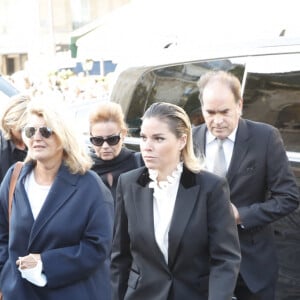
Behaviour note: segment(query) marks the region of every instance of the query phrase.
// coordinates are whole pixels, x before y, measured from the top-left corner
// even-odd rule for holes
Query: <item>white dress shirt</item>
[[[214,162],[218,147],[218,142],[215,136],[212,135],[211,132],[207,131],[206,134],[206,139],[205,160],[205,167],[208,171],[213,172]],[[228,170],[231,160],[236,136],[237,128],[235,128],[231,134],[224,140],[223,144],[224,154],[225,154],[226,166],[227,170]]]
[[[27,193],[29,200],[32,212],[34,219],[37,217],[43,205],[51,187],[51,185],[47,186],[39,185],[36,181],[34,177],[34,173],[33,171],[28,174],[28,175],[25,180],[25,189]]]

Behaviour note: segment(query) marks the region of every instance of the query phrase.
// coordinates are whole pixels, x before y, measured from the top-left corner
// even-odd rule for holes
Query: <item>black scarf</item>
[[[90,155],[94,163],[91,169],[96,172],[100,176],[103,181],[110,189],[114,198],[115,198],[115,191],[118,179],[121,174],[136,168],[138,167],[134,153],[134,151],[130,150],[125,147],[123,147],[119,155],[111,160],[103,160],[96,155],[94,151],[91,151]],[[109,173],[112,177],[112,183],[109,183],[108,176]]]

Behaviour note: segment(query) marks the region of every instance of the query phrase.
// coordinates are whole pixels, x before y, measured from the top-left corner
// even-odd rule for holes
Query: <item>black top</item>
[[[143,164],[141,156],[139,152],[138,153],[123,147],[119,155],[111,160],[103,160],[97,156],[93,150],[91,150],[90,155],[94,163],[91,169],[96,172],[101,178],[106,185],[111,191],[114,199],[116,198],[116,190],[118,179],[121,174],[131,170],[139,167]]]
[[[10,140],[6,140],[3,136],[3,134],[1,130],[0,133],[0,183],[1,183],[7,171],[10,167],[12,165],[18,161],[23,161],[25,158],[27,154],[27,150],[21,150],[15,147],[15,144]]]

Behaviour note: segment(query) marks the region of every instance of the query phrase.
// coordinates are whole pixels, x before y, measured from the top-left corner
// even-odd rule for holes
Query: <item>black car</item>
[[[182,106],[190,117],[191,123],[195,126],[203,122],[198,95],[198,89],[196,83],[203,74],[210,70],[223,70],[231,72],[238,76],[242,83],[244,104],[243,109],[243,117],[257,121],[265,122],[273,125],[279,129],[285,144],[289,159],[300,188],[300,39],[293,39],[281,38],[276,41],[260,41],[259,45],[244,46],[240,45],[230,48],[220,47],[216,49],[211,49],[187,47],[185,52],[179,51],[177,57],[175,48],[170,53],[166,52],[157,59],[157,63],[140,66],[135,66],[125,70],[120,74],[112,92],[111,101],[118,102],[122,106],[129,129],[130,136],[127,140],[127,146],[138,149],[141,117],[145,111],[152,103],[162,101],[170,102]],[[277,300],[295,300],[300,298],[300,209],[286,217],[281,219],[274,224],[274,231],[278,248],[278,254],[280,267],[277,294]]]

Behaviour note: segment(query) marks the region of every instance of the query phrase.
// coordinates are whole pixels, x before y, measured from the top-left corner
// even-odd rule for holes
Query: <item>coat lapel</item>
[[[227,176],[228,183],[230,184],[234,176],[237,172],[247,153],[249,148],[249,133],[247,127],[246,121],[244,119],[240,119],[236,136],[234,147],[230,164],[228,169]]]
[[[14,223],[19,224],[22,222],[23,232],[29,235],[33,224],[34,220],[31,208],[27,194],[23,183],[27,174],[28,174],[33,167],[29,164],[24,164],[17,182],[14,193],[14,197],[12,205],[12,212],[10,220],[10,229],[15,227]],[[13,236],[16,233],[14,232],[9,233]]]
[[[33,225],[29,241],[29,248],[37,237],[39,233],[48,222],[71,197],[76,190],[77,186],[76,184],[78,180],[79,175],[73,175],[69,173],[66,166],[61,166],[61,167],[53,184],[46,199],[44,204]]]
[[[169,241],[168,264],[170,269],[174,263],[176,259],[177,254],[180,242],[183,236],[186,227],[189,221],[198,198],[197,195],[200,189],[199,185],[196,185],[195,175],[191,172],[184,168],[179,187],[176,199],[176,201],[169,232]]]
[[[163,255],[158,246],[156,242],[154,230],[153,204],[153,189],[148,187],[148,182],[150,182],[149,175],[146,168],[144,172],[138,180],[139,184],[133,185],[132,192],[135,209],[136,216],[140,228],[139,229],[142,233],[143,241],[144,245],[153,252],[153,256],[155,259],[159,259],[162,264],[166,265]]]

